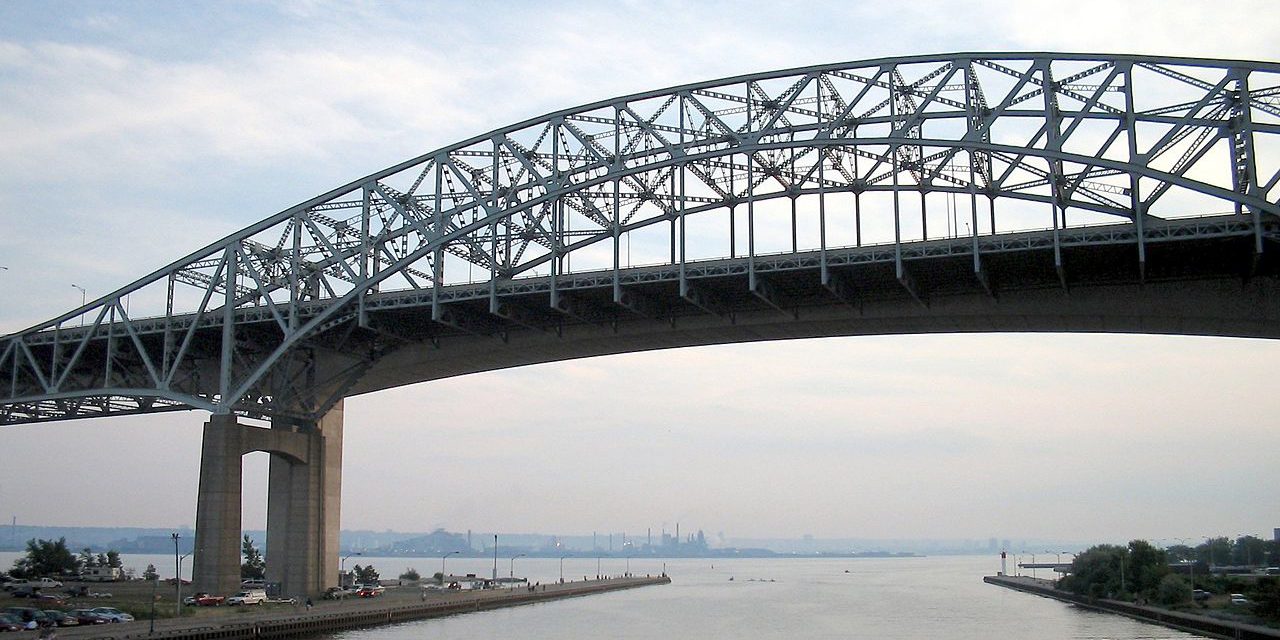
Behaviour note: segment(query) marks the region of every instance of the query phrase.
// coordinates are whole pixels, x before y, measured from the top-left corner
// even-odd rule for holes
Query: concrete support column
[[[193,580],[195,590],[219,594],[234,593],[240,586],[241,491],[242,474],[243,430],[234,415],[213,415],[204,426],[196,522]]]
[[[292,457],[273,452],[269,474],[268,523],[266,553],[268,582],[280,583],[282,595],[302,598],[317,595],[337,583],[338,538],[340,522],[341,458],[343,407],[341,402],[316,424],[300,428],[294,425],[273,425],[272,431],[289,429],[305,438],[306,458]]]

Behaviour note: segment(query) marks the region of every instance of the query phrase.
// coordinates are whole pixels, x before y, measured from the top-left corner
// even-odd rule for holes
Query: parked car
[[[45,588],[59,588],[63,586],[62,582],[48,578],[39,578],[31,580],[18,581],[15,586],[19,587],[26,586],[38,589]]]
[[[1235,593],[1230,595],[1230,604],[1235,605],[1247,605],[1251,603],[1243,594]]]
[[[1212,595],[1211,593],[1205,590],[1201,589],[1195,589],[1193,592],[1193,600],[1198,601],[1205,601],[1209,599]]]
[[[248,579],[242,581],[241,586],[244,589],[265,589],[266,584],[264,579]]]
[[[92,609],[83,608],[70,610],[69,614],[76,617],[82,625],[89,625],[104,624],[112,622],[112,620],[100,614],[95,612]]]
[[[130,622],[134,620],[133,616],[118,609],[107,607],[96,607],[91,610],[107,618],[112,622],[116,623],[123,622]]]
[[[268,599],[265,590],[259,589],[249,589],[237,593],[229,597],[225,601],[227,605],[258,605],[262,604]]]
[[[56,606],[57,607],[65,606],[66,602],[64,598],[58,595],[52,594],[36,594],[31,598],[33,601],[33,606],[50,607]]]
[[[24,626],[22,622],[16,618],[8,614],[0,614],[0,632],[14,632],[23,630]]]
[[[60,610],[49,609],[43,611],[47,616],[53,620],[56,625],[61,627],[72,626],[78,626],[80,623],[78,618]]]
[[[360,597],[376,597],[383,594],[385,590],[384,588],[378,585],[365,585],[359,588],[356,595]]]
[[[28,628],[53,626],[56,623],[47,616],[42,610],[31,607],[8,607],[2,612],[16,618]]]

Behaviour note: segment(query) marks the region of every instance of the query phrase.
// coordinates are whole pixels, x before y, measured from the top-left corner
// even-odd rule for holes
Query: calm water
[[[822,559],[666,560],[673,584],[522,607],[336,634],[331,640],[418,640],[422,638],[518,638],[522,640],[555,640],[597,638],[817,639],[821,638],[1063,640],[1099,639],[1118,640],[1190,638],[1197,637],[1115,616],[1094,613],[982,583],[980,576],[995,572],[997,560],[984,557],[941,557],[905,559]],[[518,559],[515,574],[546,581],[558,578],[558,559]],[[566,559],[565,577],[595,574],[595,560]],[[486,574],[492,572],[492,562],[450,559],[448,568]],[[374,560],[373,564],[385,575],[401,572],[406,559]],[[660,573],[663,561],[631,560],[633,573]],[[621,573],[623,561],[603,560],[604,573]],[[509,558],[499,558],[499,574],[509,573]],[[438,560],[424,560],[431,572],[438,571]]]
[[[820,639],[824,638],[1024,640],[1126,640],[1185,639],[1198,637],[1116,616],[1089,612],[1054,601],[984,584],[980,577],[995,572],[998,560],[986,557],[937,557],[900,559],[855,559],[631,560],[633,574],[660,573],[665,565],[674,582],[668,585],[337,634],[329,640],[419,640],[424,637],[468,639],[509,637],[524,640],[566,640],[594,638]],[[440,570],[440,558],[379,558],[348,557],[347,566],[372,564],[387,579],[411,566],[426,576]],[[549,583],[559,578],[559,559],[517,558],[514,574]],[[448,573],[492,574],[493,560],[450,557],[447,562]],[[172,555],[127,555],[122,560],[139,572],[149,563],[155,563],[162,576],[173,575]],[[567,558],[563,565],[566,579],[596,575],[596,559]],[[605,558],[599,563],[602,573],[619,574],[626,570],[626,560]],[[498,575],[511,573],[511,558],[499,557]],[[0,564],[7,568],[19,554],[0,552]],[[189,576],[189,561],[182,567]]]

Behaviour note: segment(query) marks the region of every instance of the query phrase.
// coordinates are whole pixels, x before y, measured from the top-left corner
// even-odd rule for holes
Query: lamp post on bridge
[[[563,564],[564,559],[569,556],[561,556],[559,559],[559,563],[560,583],[563,584],[564,582],[564,577]]]
[[[73,283],[71,286],[76,289],[80,291],[82,295],[82,302],[81,307],[84,307],[86,303],[86,290],[85,288]],[[84,317],[82,313],[80,320],[81,319],[80,325],[83,327],[84,323]]]

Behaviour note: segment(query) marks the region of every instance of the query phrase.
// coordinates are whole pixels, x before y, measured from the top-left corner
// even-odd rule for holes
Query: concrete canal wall
[[[248,640],[295,637],[508,607],[670,583],[670,579],[664,576],[620,578],[542,585],[533,590],[522,586],[512,589],[430,593],[421,599],[401,597],[381,602],[364,600],[349,602],[340,607],[318,606],[313,610],[261,615],[239,611],[224,618],[205,618],[197,620],[157,620],[155,633],[150,633],[150,621],[140,620],[131,623],[62,628],[58,630],[58,640]],[[36,638],[36,632],[24,632],[13,636]]]
[[[986,583],[1051,598],[1095,610],[1109,612],[1203,636],[1233,640],[1265,640],[1280,639],[1280,630],[1261,626],[1233,622],[1196,614],[1173,611],[1157,607],[1138,605],[1121,601],[1102,599],[1094,599],[1055,589],[1050,582],[1024,577],[988,576],[983,579]]]

